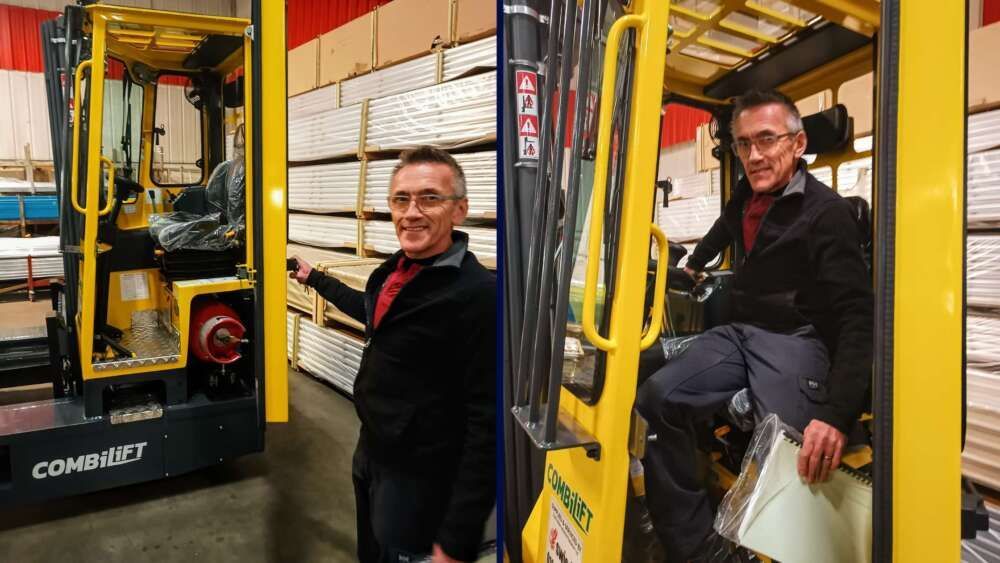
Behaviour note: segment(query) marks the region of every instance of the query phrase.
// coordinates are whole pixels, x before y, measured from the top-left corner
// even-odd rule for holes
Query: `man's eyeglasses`
[[[776,146],[779,140],[788,137],[794,137],[799,131],[794,131],[789,133],[774,135],[776,134],[767,134],[758,136],[752,139],[739,139],[732,143],[731,147],[734,152],[740,156],[745,158],[750,154],[752,146],[756,146],[759,152],[764,153],[772,151]]]
[[[406,195],[393,195],[388,198],[389,208],[394,211],[403,212],[408,210],[412,201],[415,201],[418,209],[422,211],[427,211],[439,208],[447,201],[459,200],[464,198],[457,196],[448,196],[437,194],[423,194],[413,197]]]

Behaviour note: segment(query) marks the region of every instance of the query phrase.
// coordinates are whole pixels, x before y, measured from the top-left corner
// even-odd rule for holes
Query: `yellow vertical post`
[[[895,227],[893,337],[892,542],[894,562],[958,561],[960,556],[960,453],[963,287],[965,128],[965,5],[899,1],[899,40],[895,183]]]
[[[260,112],[261,136],[261,170],[257,171],[261,179],[262,224],[254,226],[263,230],[261,240],[266,241],[261,264],[256,265],[257,276],[263,283],[265,343],[264,365],[266,421],[271,422],[286,422],[288,418],[288,404],[286,312],[285,248],[287,244],[287,117],[285,16],[285,2],[261,1],[261,29],[257,31],[255,41],[261,41],[261,60],[259,69],[262,87],[255,109]]]

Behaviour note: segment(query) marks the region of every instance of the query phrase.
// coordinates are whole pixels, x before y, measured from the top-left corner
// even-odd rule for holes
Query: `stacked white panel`
[[[287,358],[291,360],[293,359],[294,341],[295,334],[294,329],[296,319],[299,315],[294,312],[289,310],[290,311],[286,311],[286,338]]]
[[[1000,110],[995,110],[972,115],[968,116],[967,129],[967,152],[970,154],[1000,147]]]
[[[341,163],[294,167],[288,169],[288,179],[289,209],[320,213],[354,211],[356,207],[361,165],[358,161]]]
[[[286,248],[286,257],[290,258],[294,256],[298,256],[310,263],[314,265],[320,262],[340,260],[350,260],[358,258],[355,253],[346,253],[333,251],[321,248],[296,244],[288,244]]]
[[[421,145],[432,145],[442,148],[470,145],[495,139],[496,125],[496,71],[376,100],[370,101],[366,144],[368,150],[388,150],[403,149]]]
[[[396,252],[400,248],[393,224],[388,221],[371,221],[365,221],[365,246],[378,252],[387,254]],[[469,250],[473,252],[480,261],[496,261],[496,230],[489,228],[463,226],[455,229],[469,234]]]
[[[985,307],[1000,307],[1000,236],[994,235],[970,234],[967,238],[967,262],[966,269],[967,291],[967,302],[968,306]]]
[[[968,224],[970,228],[995,227],[1000,225],[1000,149],[968,155],[967,190],[967,210]]]
[[[720,185],[720,174],[718,169],[713,170],[676,178],[672,178],[672,190],[669,197],[670,200],[701,197],[718,192]]]
[[[840,165],[837,173],[838,193],[844,197],[859,196],[871,204],[872,200],[872,157],[846,162]]]
[[[721,212],[720,197],[716,194],[688,199],[683,199],[671,201],[668,208],[660,213],[659,224],[670,242],[690,242],[700,240],[708,231]]]
[[[358,338],[337,330],[321,327],[304,318],[300,320],[298,365],[314,376],[326,380],[348,394],[352,394],[354,382],[360,363],[364,343]]]
[[[1000,490],[1000,375],[993,371],[970,366],[966,369],[967,381],[967,425],[966,442],[962,457],[962,473],[974,481]]]
[[[341,105],[345,107],[354,104],[360,103],[366,98],[371,99],[382,98],[436,84],[437,60],[437,54],[431,54],[406,62],[373,72],[355,77],[341,82]]]
[[[496,217],[496,151],[481,152],[452,155],[465,172],[467,194],[469,202],[469,217],[473,218]],[[364,208],[368,210],[389,213],[387,201],[392,170],[399,161],[393,160],[369,161],[366,172]]]
[[[32,160],[52,161],[52,149],[47,109],[44,74],[16,71],[0,70],[0,160],[21,160],[25,158],[25,145],[29,143]]]
[[[32,274],[34,278],[63,276],[63,263],[61,254],[59,250],[59,237],[50,237],[22,238],[0,238],[0,280],[22,280],[28,277],[28,257],[31,257]]]
[[[286,302],[288,306],[305,313],[309,315],[313,315],[314,290],[305,285],[299,283],[290,277],[286,280]]]
[[[995,369],[1000,368],[1000,318],[992,316],[987,316],[976,314],[968,314],[966,322],[966,360],[968,365],[983,368],[990,368]],[[998,396],[998,406],[1000,406],[1000,396]]]
[[[351,218],[323,216],[292,213],[289,217],[288,241],[328,248],[347,247],[357,247],[357,218]]]
[[[497,53],[496,47],[497,39],[494,35],[487,38],[445,50],[444,57],[443,80],[448,81],[466,75],[478,69],[495,69]]]
[[[307,115],[299,115],[289,119],[288,128],[288,159],[293,162],[304,162],[340,156],[356,155],[359,147],[361,127],[361,104]]]
[[[288,99],[288,117],[289,121],[324,112],[340,108],[338,101],[338,91],[339,85],[335,83],[330,85],[295,96]]]

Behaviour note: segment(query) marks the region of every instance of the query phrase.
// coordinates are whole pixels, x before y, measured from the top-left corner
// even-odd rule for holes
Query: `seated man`
[[[732,116],[733,149],[746,170],[721,216],[692,253],[685,270],[697,279],[708,262],[735,242],[732,324],[714,327],[698,337],[684,353],[651,376],[638,390],[637,407],[658,439],[648,445],[645,460],[648,500],[655,527],[671,561],[698,560],[717,541],[712,532],[713,513],[698,475],[693,422],[708,419],[742,389],[749,387],[758,419],[771,412],[803,433],[804,442],[797,469],[806,482],[824,481],[839,464],[848,432],[862,411],[871,372],[873,292],[860,248],[860,235],[849,203],[808,173],[802,157],[808,141],[796,106],[781,93],[752,91],[735,100]]]

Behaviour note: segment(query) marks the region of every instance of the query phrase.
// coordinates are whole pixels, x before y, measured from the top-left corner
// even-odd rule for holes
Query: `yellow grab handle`
[[[650,325],[640,341],[640,350],[645,350],[655,343],[661,331],[665,300],[666,272],[668,265],[668,244],[665,233],[653,222],[650,226],[651,235],[656,239],[658,250],[658,258],[654,286],[654,291]]]
[[[610,145],[612,109],[614,98],[614,88],[617,77],[617,63],[622,35],[627,28],[638,28],[646,24],[646,17],[637,15],[625,15],[614,22],[609,31],[605,53],[598,124],[597,149],[592,194],[590,231],[588,237],[588,247],[587,266],[584,290],[582,328],[587,339],[596,347],[604,351],[610,351],[617,347],[617,342],[612,338],[605,338],[599,334],[595,324],[595,311],[603,227],[608,163],[610,155]]]
[[[72,206],[76,211],[82,214],[86,214],[86,209],[78,204],[78,168],[80,116],[82,103],[81,96],[81,82],[84,68],[91,69],[92,60],[86,60],[80,62],[77,67],[74,79],[73,116],[73,143],[71,169],[71,189],[70,198]]]
[[[105,207],[100,210],[98,214],[100,216],[104,216],[110,213],[113,207],[115,196],[115,165],[110,159],[102,155],[100,158],[102,165],[107,165],[109,173],[107,193],[107,199]]]

